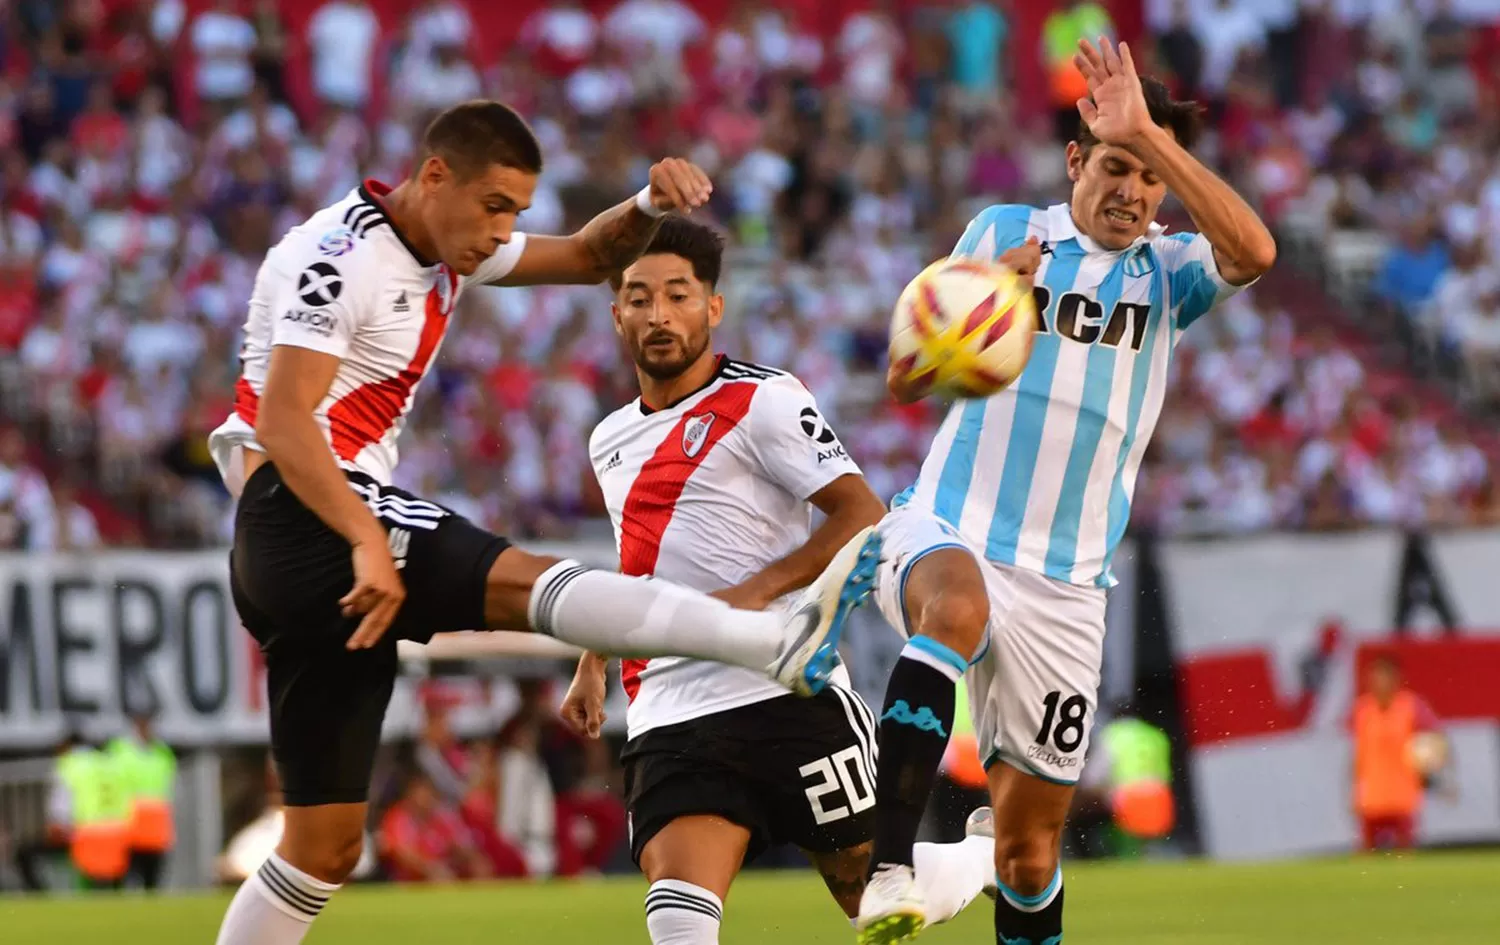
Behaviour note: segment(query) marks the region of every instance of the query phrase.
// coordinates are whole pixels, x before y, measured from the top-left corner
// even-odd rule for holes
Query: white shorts
[[[878,526],[884,543],[874,594],[880,610],[892,625],[909,637],[904,590],[911,567],[926,554],[949,547],[967,551],[976,561],[987,585],[990,613],[986,637],[966,676],[976,734],[986,769],[999,760],[1053,783],[1074,784],[1080,776],[1096,709],[1105,629],[1105,590],[1061,582],[1031,571],[988,561],[947,523],[922,510],[904,507],[891,511]]]

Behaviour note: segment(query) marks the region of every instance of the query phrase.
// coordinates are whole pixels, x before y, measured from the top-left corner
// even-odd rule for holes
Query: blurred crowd
[[[774,0],[531,0],[509,4],[336,0],[299,5],[271,0],[9,0],[0,44],[0,413],[13,428],[0,433],[0,546],[45,549],[116,543],[184,547],[222,542],[229,505],[203,441],[228,412],[244,303],[263,252],[287,229],[368,177],[394,182],[406,171],[424,120],[446,104],[484,94],[512,103],[534,123],[548,160],[525,230],[564,233],[639,187],[653,158],[681,153],[704,165],[718,184],[709,215],[734,235],[721,349],[793,371],[815,391],[879,491],[889,496],[915,476],[941,406],[891,406],[880,385],[888,309],[908,278],[951,246],[973,212],[990,201],[1055,203],[1067,186],[1060,145],[1078,88],[1065,60],[1078,36],[1114,31],[1119,5],[1062,1],[1023,43],[1012,0],[852,0],[814,5]],[[1139,61],[1208,104],[1213,130],[1203,153],[1261,205],[1281,233],[1301,234],[1319,254],[1353,230],[1384,236],[1367,287],[1396,312],[1387,322],[1353,317],[1355,328],[1400,333],[1433,364],[1463,372],[1462,393],[1493,396],[1500,337],[1500,143],[1494,118],[1500,37],[1487,0],[1147,0]],[[1329,312],[1296,310],[1295,295],[1257,287],[1190,334],[1143,483],[1140,525],[1168,532],[1500,521],[1492,458],[1468,445],[1466,420],[1415,387],[1372,384],[1371,352]],[[611,331],[604,288],[481,289],[467,294],[434,376],[423,386],[402,443],[401,483],[508,535],[560,538],[597,525],[600,505],[584,446],[595,419],[633,395],[633,378]],[[1018,75],[1045,74],[1046,106],[1014,95]]]

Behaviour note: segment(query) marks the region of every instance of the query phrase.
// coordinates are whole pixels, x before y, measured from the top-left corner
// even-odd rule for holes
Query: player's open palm
[[[383,541],[366,541],[353,546],[352,556],[355,585],[339,602],[345,617],[363,614],[363,619],[345,644],[351,650],[368,648],[375,645],[394,621],[405,599],[405,588],[388,547]]]
[[[1122,42],[1117,49],[1107,37],[1101,37],[1098,49],[1086,39],[1079,40],[1079,52],[1074,57],[1074,63],[1086,80],[1092,99],[1078,99],[1077,106],[1081,116],[1096,138],[1108,145],[1126,146],[1150,129],[1152,122],[1141,85],[1128,45]]]

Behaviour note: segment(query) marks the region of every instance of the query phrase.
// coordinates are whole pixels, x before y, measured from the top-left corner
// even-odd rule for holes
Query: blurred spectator
[[[216,0],[211,7],[197,14],[191,26],[191,47],[197,60],[195,84],[196,93],[205,102],[222,107],[248,95],[256,79],[251,57],[257,46],[258,39],[255,27],[239,13],[237,0]]]
[[[399,798],[381,818],[378,834],[380,857],[391,879],[406,882],[444,882],[459,879],[484,879],[493,875],[492,865],[472,841],[470,832],[456,812],[447,806],[427,775],[419,771],[408,776]]]
[[[555,78],[566,78],[591,60],[599,42],[600,23],[578,0],[563,0],[534,11],[522,25],[521,42],[533,54],[535,67],[545,75]]]
[[[1411,317],[1417,315],[1434,292],[1439,281],[1449,264],[1448,248],[1435,234],[1429,221],[1419,219],[1409,222],[1402,232],[1402,241],[1394,247],[1384,260],[1372,288],[1377,295],[1395,305],[1402,314]]]
[[[375,51],[380,38],[380,23],[366,0],[331,0],[317,9],[306,25],[308,43],[311,48],[313,92],[324,105],[357,111],[363,109],[370,100]]]
[[[688,47],[706,38],[707,26],[695,10],[681,0],[623,0],[606,17],[603,24],[604,41],[623,52],[630,66],[634,86],[642,99],[651,100],[663,95],[674,98],[686,91],[686,74],[684,70],[684,54]]]
[[[1008,50],[1011,27],[1008,18],[998,5],[990,0],[966,0],[948,18],[947,35],[951,50],[953,82],[964,95],[968,110],[975,110],[994,100],[1006,85],[1011,67]]]

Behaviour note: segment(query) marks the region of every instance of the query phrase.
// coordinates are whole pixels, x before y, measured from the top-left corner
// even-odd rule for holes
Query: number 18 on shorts
[[[932,549],[958,547],[973,553],[984,577],[990,609],[987,639],[966,678],[980,753],[987,769],[1000,761],[1049,781],[1070,784],[1079,780],[1094,721],[1105,630],[1106,593],[1101,588],[1064,583],[1026,569],[985,561],[951,527],[927,513],[910,507],[894,510],[881,522],[884,556],[874,596],[888,621],[906,633],[902,592],[910,566]]]

